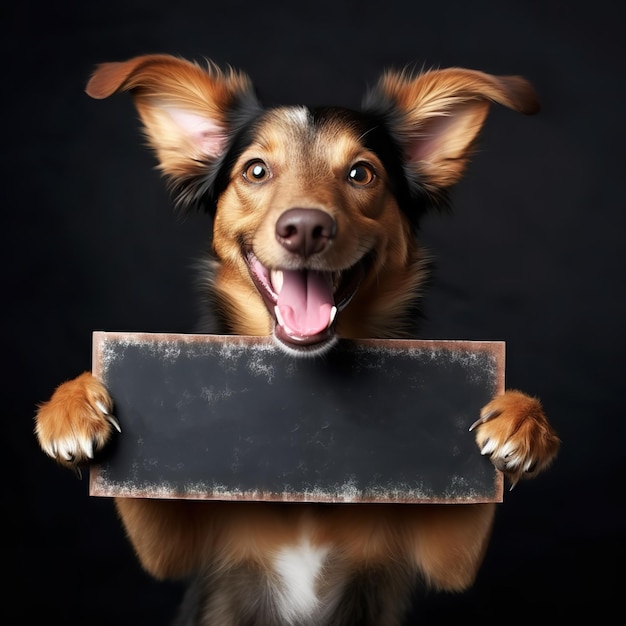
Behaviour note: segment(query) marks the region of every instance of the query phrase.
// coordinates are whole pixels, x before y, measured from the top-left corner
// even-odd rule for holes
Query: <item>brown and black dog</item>
[[[208,303],[220,319],[219,333],[272,336],[291,356],[312,358],[331,349],[337,338],[406,338],[410,332],[429,263],[415,236],[420,216],[431,206],[446,203],[446,191],[460,179],[489,108],[495,102],[529,115],[539,110],[535,92],[525,79],[454,68],[413,74],[388,72],[366,96],[361,111],[300,106],[262,108],[246,75],[163,55],[151,55],[99,66],[88,83],[87,94],[99,99],[130,90],[160,167],[182,207],[202,206],[213,215],[212,254],[201,270]],[[355,625],[388,626],[401,624],[415,585],[419,582],[440,590],[461,591],[472,584],[483,557],[494,517],[495,504],[389,505],[340,505],[293,503],[194,502],[123,498],[115,501],[128,535],[144,568],[158,578],[194,578],[177,624],[196,625]],[[43,450],[61,464],[75,469],[89,461],[119,427],[108,392],[89,372],[61,385],[36,414],[36,433]],[[544,416],[539,401],[515,390],[493,398],[472,426],[479,448],[513,483],[537,474],[551,464],[560,443]]]

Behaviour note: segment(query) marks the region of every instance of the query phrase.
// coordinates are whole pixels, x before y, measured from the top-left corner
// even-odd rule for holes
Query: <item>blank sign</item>
[[[93,335],[93,372],[109,389],[122,430],[90,470],[90,494],[98,496],[311,502],[439,502],[443,503],[502,501],[502,475],[481,455],[469,427],[478,417],[481,407],[504,388],[504,342],[393,340],[341,340],[333,350],[319,358],[298,359],[285,354],[267,337],[98,332]]]

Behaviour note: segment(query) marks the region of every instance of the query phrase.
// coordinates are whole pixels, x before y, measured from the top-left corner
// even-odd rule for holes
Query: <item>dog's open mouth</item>
[[[355,265],[345,271],[289,270],[269,270],[263,266],[252,252],[245,254],[251,277],[275,322],[274,333],[277,340],[290,351],[317,353],[329,347],[335,340],[335,324],[338,313],[346,307],[356,292],[366,272],[367,260],[363,259]]]

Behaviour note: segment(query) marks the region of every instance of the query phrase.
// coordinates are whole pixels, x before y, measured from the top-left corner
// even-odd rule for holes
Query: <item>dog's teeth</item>
[[[335,306],[334,305],[331,309],[329,322],[328,326],[332,325],[332,324],[334,321],[337,314],[337,307]]]
[[[274,311],[277,321],[279,325],[284,327],[285,326],[284,321],[281,314],[278,306],[274,306]]]
[[[272,270],[271,275],[271,283],[273,288],[276,293],[280,293],[281,289],[282,289],[284,277],[283,276],[283,271],[279,270]]]

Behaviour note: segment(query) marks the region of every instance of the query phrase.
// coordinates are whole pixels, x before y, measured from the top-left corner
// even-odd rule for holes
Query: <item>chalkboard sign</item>
[[[93,372],[109,389],[122,432],[90,472],[90,494],[98,496],[313,502],[481,502],[502,500],[502,476],[485,457],[481,456],[469,427],[478,417],[482,406],[504,388],[504,342],[387,340],[343,340],[331,351],[319,358],[299,359],[286,355],[266,337],[97,332],[93,336]]]

